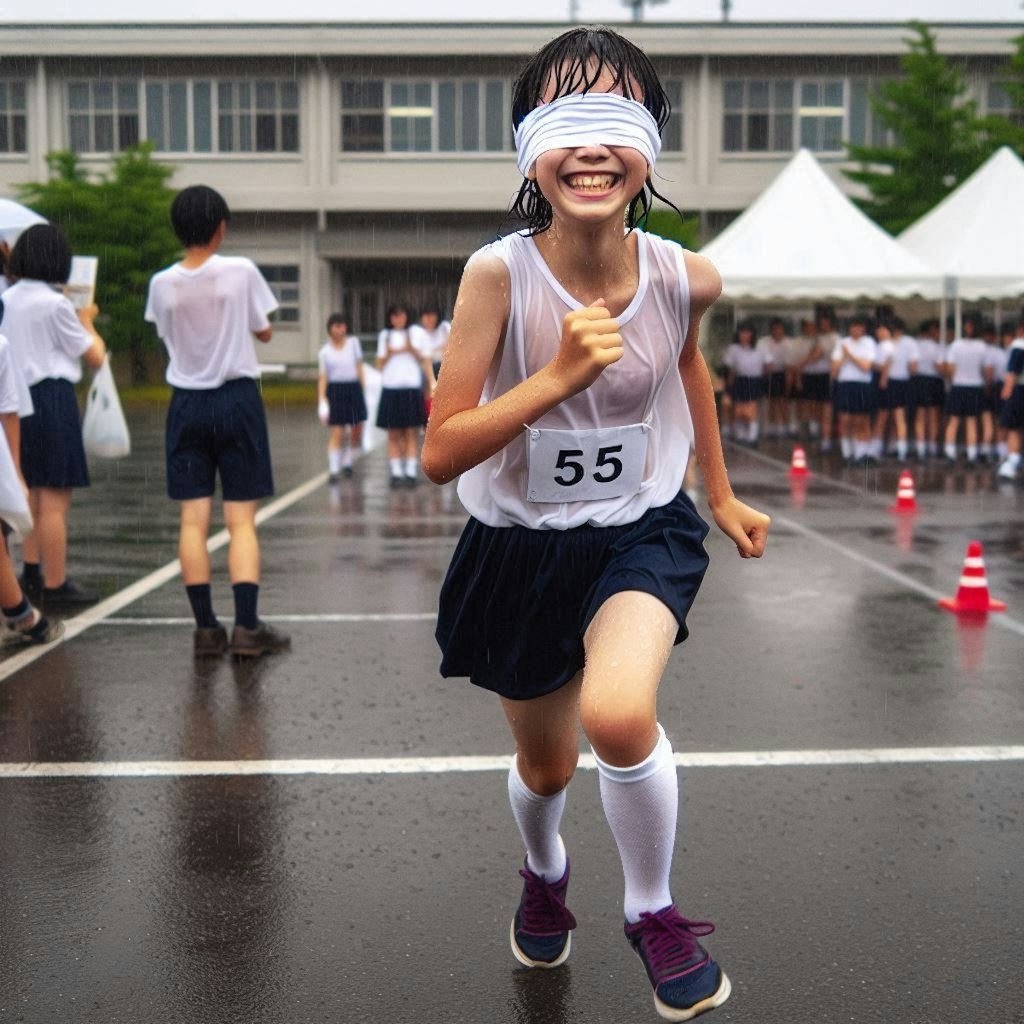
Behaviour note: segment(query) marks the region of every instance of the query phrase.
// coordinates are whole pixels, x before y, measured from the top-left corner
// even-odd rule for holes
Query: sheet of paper
[[[94,301],[98,267],[98,258],[94,256],[74,256],[68,281],[64,289],[65,294],[73,304],[76,310],[92,305]]]

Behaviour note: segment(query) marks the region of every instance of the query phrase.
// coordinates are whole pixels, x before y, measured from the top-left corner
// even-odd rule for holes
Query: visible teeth
[[[568,177],[568,184],[573,188],[579,190],[586,190],[603,191],[611,188],[616,180],[616,176],[611,174],[575,174]]]

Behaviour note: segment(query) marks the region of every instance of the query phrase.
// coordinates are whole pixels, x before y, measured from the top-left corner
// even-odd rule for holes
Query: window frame
[[[270,322],[276,327],[295,329],[303,327],[302,308],[302,270],[301,261],[279,261],[275,257],[275,261],[256,259],[256,265],[278,302],[278,307],[270,316]],[[294,279],[282,277],[282,272],[294,272]],[[288,297],[285,291],[294,291],[294,297]]]
[[[23,78],[5,78],[0,78],[0,83],[4,96],[4,102],[0,107],[0,118],[8,144],[6,148],[0,148],[0,159],[19,159],[29,154],[29,134],[28,101],[29,81]],[[20,108],[14,103],[12,94],[16,89],[20,91],[22,102]],[[20,134],[24,144],[23,149],[15,146],[19,130],[18,122],[20,122]]]

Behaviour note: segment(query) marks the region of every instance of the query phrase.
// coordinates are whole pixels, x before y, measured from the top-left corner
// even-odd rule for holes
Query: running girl
[[[329,483],[336,483],[341,475],[352,477],[353,450],[358,450],[362,442],[363,426],[367,418],[364,390],[363,352],[359,338],[348,334],[347,318],[339,313],[332,313],[327,320],[328,340],[319,351],[318,404],[318,415],[322,423],[330,428],[327,453],[328,459]]]
[[[458,494],[471,514],[442,588],[437,632],[444,676],[463,676],[499,694],[517,747],[508,782],[513,812],[526,847],[522,895],[511,925],[512,952],[527,967],[553,968],[567,959],[575,919],[566,906],[570,862],[558,831],[569,782],[576,768],[580,722],[598,760],[602,804],[620,854],[625,880],[625,935],[646,966],[660,1015],[683,1021],[726,1001],[730,981],[697,941],[714,926],[681,916],[668,887],[679,797],[671,744],[657,720],[656,692],[673,644],[687,637],[686,617],[708,563],[702,544],[708,528],[680,487],[693,440],[714,519],[746,558],[763,554],[770,520],[734,497],[724,467],[710,377],[697,343],[701,317],[720,294],[720,276],[706,260],[631,227],[649,206],[652,173],[670,106],[649,59],[631,43],[608,29],[576,28],[547,44],[526,67],[515,85],[512,116],[523,183],[513,209],[530,226],[475,253],[465,271],[422,458],[425,474],[440,483],[462,474]]]

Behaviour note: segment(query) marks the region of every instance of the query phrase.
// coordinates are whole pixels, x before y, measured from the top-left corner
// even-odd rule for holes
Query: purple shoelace
[[[715,930],[715,926],[709,921],[692,921],[681,916],[673,905],[655,913],[642,913],[639,925],[630,926],[631,933],[640,932],[645,954],[657,984],[678,976],[700,965],[708,956],[696,940],[696,936],[707,936]]]
[[[573,914],[565,907],[564,900],[567,887],[567,877],[558,883],[550,883],[526,869],[518,871],[525,881],[525,893],[520,905],[519,914],[519,926],[522,931],[531,935],[549,935],[568,931],[576,927],[576,920]]]

